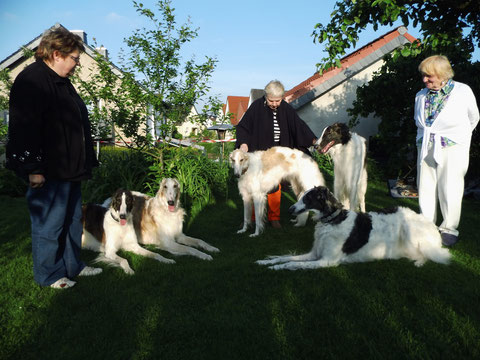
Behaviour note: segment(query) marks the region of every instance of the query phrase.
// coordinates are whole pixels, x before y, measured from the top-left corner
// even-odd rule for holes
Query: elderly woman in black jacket
[[[266,150],[274,146],[279,146],[295,148],[305,152],[309,154],[308,148],[314,145],[317,139],[315,135],[308,126],[297,114],[293,107],[283,100],[285,92],[283,84],[277,80],[272,80],[265,86],[265,96],[253,102],[247,110],[238,124],[236,128],[237,141],[235,146],[246,152],[251,152],[259,150]],[[276,228],[280,228],[281,184],[280,186],[268,195],[268,210],[267,215],[271,225]]]
[[[6,166],[28,181],[29,185],[26,195],[32,224],[32,243],[34,279],[39,285],[57,288],[70,288],[76,283],[71,279],[79,275],[95,275],[101,272],[100,268],[87,267],[80,259],[82,229],[81,216],[81,181],[90,178],[92,167],[98,164],[94,153],[87,108],[69,80],[80,60],[80,53],[85,50],[81,38],[63,28],[57,28],[44,35],[35,54],[36,61],[24,69],[15,80],[10,93],[10,116],[6,154],[7,158]]]

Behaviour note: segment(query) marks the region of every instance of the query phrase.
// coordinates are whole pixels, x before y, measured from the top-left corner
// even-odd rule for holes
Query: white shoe
[[[102,268],[95,268],[87,266],[86,265],[78,275],[79,276],[92,276],[100,274],[103,270]]]
[[[58,289],[65,289],[73,287],[76,283],[76,282],[69,279],[65,277],[64,277],[51,284],[50,287]]]

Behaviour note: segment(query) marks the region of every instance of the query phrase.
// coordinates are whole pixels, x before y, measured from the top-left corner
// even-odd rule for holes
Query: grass
[[[478,201],[465,199],[461,224],[461,240],[452,251],[455,260],[448,267],[430,262],[418,269],[408,260],[380,261],[309,271],[272,271],[253,262],[268,255],[308,252],[312,244],[313,224],[297,229],[289,224],[286,208],[292,201],[283,196],[282,230],[268,228],[258,239],[236,234],[241,225],[243,209],[235,188],[230,191],[232,198],[207,207],[197,215],[185,232],[203,239],[222,250],[209,262],[190,257],[175,257],[177,264],[169,265],[122,252],[136,272],[133,276],[125,275],[121,269],[108,267],[99,276],[80,279],[74,288],[65,291],[39,287],[33,282],[29,221],[25,200],[21,198],[1,197],[0,222],[0,308],[0,359],[331,359],[382,358],[397,359],[480,358],[480,247],[477,236],[480,205]],[[415,200],[390,198],[385,183],[371,181],[367,195],[367,210],[396,205],[405,205],[419,210]],[[85,250],[82,255],[88,263],[97,255]],[[175,256],[162,252],[168,258]]]

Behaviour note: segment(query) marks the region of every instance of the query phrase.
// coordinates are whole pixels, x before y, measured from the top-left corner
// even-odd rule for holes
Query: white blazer
[[[431,134],[434,134],[434,159],[438,164],[441,159],[441,155],[440,151],[441,147],[440,137],[443,136],[461,145],[470,146],[472,132],[475,128],[480,118],[479,111],[474,94],[468,85],[455,81],[454,87],[445,105],[433,123],[431,127],[426,126],[425,107],[425,102],[429,89],[425,88],[420,91],[416,94],[415,103],[414,116],[417,127],[417,141],[423,136],[421,151],[420,156],[422,161],[428,153],[428,145]]]

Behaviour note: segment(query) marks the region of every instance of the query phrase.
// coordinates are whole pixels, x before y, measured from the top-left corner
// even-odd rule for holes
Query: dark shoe
[[[271,226],[274,228],[280,228],[282,227],[279,221],[277,220],[274,220],[270,221]]]
[[[443,232],[445,233],[441,233],[442,243],[442,245],[449,247],[452,246],[458,242],[458,236]]]

